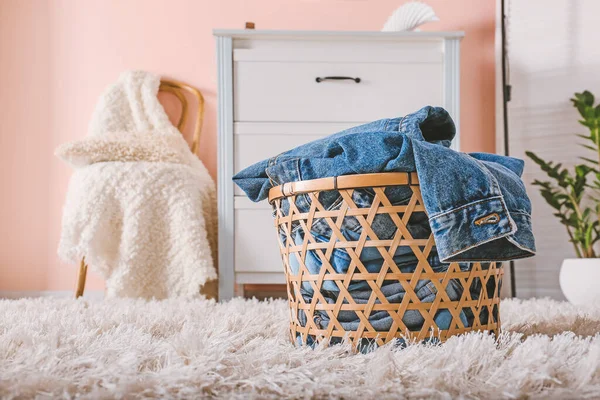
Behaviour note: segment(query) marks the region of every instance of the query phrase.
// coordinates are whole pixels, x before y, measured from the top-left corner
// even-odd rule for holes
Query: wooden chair
[[[184,93],[187,92],[196,98],[198,106],[196,117],[192,141],[190,148],[193,153],[197,154],[204,116],[204,98],[199,90],[187,84],[173,80],[162,79],[160,84],[159,91],[173,94],[180,102],[182,107],[180,117],[176,127],[182,132],[187,122],[189,111],[188,102]],[[75,294],[75,298],[79,298],[83,295],[85,288],[88,266],[85,261],[85,257],[83,257],[80,262],[77,279],[77,285]]]

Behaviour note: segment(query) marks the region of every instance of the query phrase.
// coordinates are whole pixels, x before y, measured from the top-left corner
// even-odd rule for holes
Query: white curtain
[[[525,151],[530,150],[547,160],[559,161],[568,166],[578,162],[578,157],[590,152],[578,145],[582,140],[575,136],[576,133],[586,133],[586,128],[578,124],[578,114],[569,101],[574,93],[589,90],[600,98],[600,0],[506,0],[508,57],[512,99],[508,104],[509,147],[510,155],[525,159]],[[558,299],[563,299],[558,282],[558,276],[562,259],[574,257],[574,250],[568,240],[565,228],[552,216],[552,212],[531,182],[534,178],[544,178],[544,174],[527,158],[524,179],[533,204],[533,220],[538,254],[534,258],[516,262],[517,296],[522,298],[547,296]]]

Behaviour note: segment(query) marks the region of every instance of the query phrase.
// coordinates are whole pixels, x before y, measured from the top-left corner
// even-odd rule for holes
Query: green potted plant
[[[571,168],[564,168],[561,163],[547,162],[532,152],[525,152],[546,174],[550,180],[534,180],[533,184],[539,187],[541,195],[554,210],[554,214],[565,227],[577,258],[565,259],[562,263],[559,280],[564,295],[572,303],[581,304],[600,300],[600,292],[597,288],[597,284],[600,280],[600,261],[597,257],[595,245],[600,239],[600,104],[596,106],[594,96],[588,90],[581,93],[575,93],[571,101],[581,116],[580,123],[588,129],[588,134],[576,136],[587,140],[581,145],[591,153],[581,157],[582,163]]]

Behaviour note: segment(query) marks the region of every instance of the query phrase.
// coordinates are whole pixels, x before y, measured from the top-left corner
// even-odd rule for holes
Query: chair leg
[[[77,286],[75,294],[75,298],[78,298],[82,296],[84,292],[87,274],[87,265],[85,262],[85,258],[82,258],[80,264],[77,279]]]

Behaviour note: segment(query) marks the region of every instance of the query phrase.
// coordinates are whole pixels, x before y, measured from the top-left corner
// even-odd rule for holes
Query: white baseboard
[[[0,299],[10,299],[33,298],[45,297],[68,298],[74,298],[74,291],[0,291]],[[100,300],[104,299],[104,291],[85,291],[83,297],[84,299],[91,300]]]

